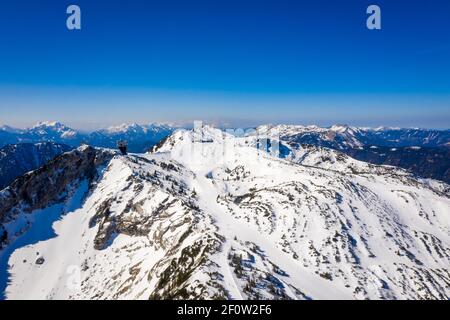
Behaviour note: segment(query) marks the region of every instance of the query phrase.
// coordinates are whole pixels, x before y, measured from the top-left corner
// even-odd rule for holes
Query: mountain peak
[[[344,124],[335,124],[330,127],[331,130],[338,131],[342,132],[348,130],[350,127],[348,125]]]
[[[135,122],[131,122],[133,123],[124,123],[119,125],[113,126],[108,127],[105,131],[109,133],[115,133],[113,134],[122,133],[133,133],[131,132],[138,133],[136,132],[143,133],[148,133],[148,131],[152,131],[155,132],[162,131],[171,130],[174,128],[171,126],[166,124],[158,123],[143,124],[139,124]]]
[[[145,128],[145,126],[140,125],[134,122],[132,123],[123,123],[119,125],[113,126],[108,127],[106,130],[107,132],[114,133],[121,133],[130,131],[134,130],[144,130]]]
[[[28,132],[32,134],[42,138],[42,140],[54,141],[60,139],[74,139],[78,136],[78,132],[57,121],[43,121],[45,122],[40,122],[31,128]]]
[[[39,128],[44,128],[42,127],[51,128],[67,128],[65,125],[59,122],[55,121],[43,121],[39,122],[32,127],[32,129]]]

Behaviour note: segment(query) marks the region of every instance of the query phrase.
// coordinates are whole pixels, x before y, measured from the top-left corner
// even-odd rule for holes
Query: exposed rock
[[[114,156],[113,152],[88,146],[84,146],[66,153],[49,162],[37,170],[28,173],[18,178],[7,188],[0,192],[0,223],[3,223],[13,218],[17,210],[22,209],[27,212],[47,207],[52,204],[62,200],[61,196],[68,192],[68,187],[86,178],[92,180],[97,174],[97,167],[108,162]],[[6,236],[2,235],[2,239]]]

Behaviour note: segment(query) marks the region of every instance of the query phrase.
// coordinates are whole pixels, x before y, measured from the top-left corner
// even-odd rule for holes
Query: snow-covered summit
[[[150,131],[155,132],[174,129],[171,125],[160,123],[153,123],[141,125],[134,122],[132,123],[125,123],[115,126],[111,126],[103,131],[107,132],[111,134],[128,133],[147,133]]]
[[[7,298],[158,299],[416,299],[449,299],[450,229],[450,197],[444,184],[426,182],[395,168],[370,167],[330,149],[306,149],[284,160],[254,147],[252,137],[236,138],[212,127],[205,126],[194,130],[178,130],[166,139],[153,153],[127,156],[115,155],[88,147],[64,154],[46,168],[24,177],[0,195],[0,221],[4,230],[0,266],[10,266],[5,294]],[[67,269],[76,267],[79,272],[79,286],[67,287]],[[44,225],[53,228],[56,236],[39,238],[33,230]],[[37,192],[45,182],[49,192]]]
[[[55,121],[41,121],[32,126],[31,129],[44,128],[48,128],[63,129],[67,128],[65,125],[59,122]]]
[[[32,136],[45,138],[51,141],[55,141],[59,138],[60,139],[74,139],[79,133],[75,130],[59,122],[53,121],[47,121],[43,122],[40,122],[33,126],[28,130],[28,134]]]
[[[130,131],[144,131],[145,127],[141,126],[136,123],[130,123],[132,124],[125,123],[117,126],[111,126],[104,130],[110,133],[122,133]]]

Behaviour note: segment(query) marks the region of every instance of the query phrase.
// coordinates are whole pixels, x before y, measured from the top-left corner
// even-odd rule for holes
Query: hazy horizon
[[[308,123],[286,122],[262,122],[251,124],[233,125],[228,122],[207,121],[201,119],[197,119],[188,121],[129,121],[114,123],[108,125],[91,123],[87,124],[76,124],[76,123],[60,121],[56,119],[52,119],[48,120],[43,120],[20,126],[7,123],[0,123],[0,127],[9,127],[13,129],[26,130],[43,123],[54,123],[56,122],[78,131],[88,133],[90,132],[128,125],[135,124],[142,126],[151,125],[168,125],[177,128],[192,128],[195,121],[200,121],[207,125],[214,126],[220,128],[253,128],[264,125],[273,125],[271,126],[281,125],[304,126],[304,127],[313,126],[324,128],[328,128],[334,126],[344,126],[375,129],[379,128],[394,129],[424,129],[444,131],[450,130],[450,127],[438,127],[404,126],[388,126],[384,125],[374,126],[368,126],[345,123],[332,123],[326,124]]]

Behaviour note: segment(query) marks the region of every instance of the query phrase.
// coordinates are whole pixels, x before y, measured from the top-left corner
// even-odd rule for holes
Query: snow
[[[425,194],[419,198],[418,190],[403,184],[410,178],[406,172],[392,167],[374,166],[345,157],[341,160],[332,150],[318,149],[302,158],[298,153],[291,158],[304,165],[309,164],[318,169],[296,168],[279,160],[269,159],[248,147],[235,147],[244,144],[235,142],[231,151],[220,139],[213,144],[195,143],[184,132],[173,138],[184,142],[178,145],[172,141],[168,142],[166,151],[170,151],[172,156],[196,173],[198,184],[195,188],[203,199],[209,199],[207,204],[203,204],[205,211],[214,212],[214,218],[217,222],[221,231],[228,235],[227,240],[235,237],[258,244],[270,253],[284,270],[292,270],[286,256],[280,255],[279,248],[273,248],[275,243],[280,243],[288,225],[277,226],[275,221],[275,230],[271,230],[270,222],[256,217],[253,224],[249,218],[254,215],[254,209],[244,211],[232,203],[228,206],[239,213],[234,214],[236,219],[226,220],[229,216],[218,208],[214,200],[220,195],[231,193],[244,194],[252,188],[261,188],[271,186],[278,189],[281,184],[296,181],[303,183],[309,182],[314,189],[321,192],[333,190],[336,185],[336,177],[331,171],[341,173],[361,172],[361,175],[352,175],[347,178],[337,174],[338,180],[348,184],[356,183],[369,199],[359,201],[354,194],[348,194],[349,205],[358,207],[358,220],[343,206],[339,206],[341,212],[347,219],[355,220],[350,224],[355,226],[352,237],[356,239],[363,235],[372,239],[369,244],[359,241],[355,249],[358,253],[360,262],[368,270],[375,269],[372,281],[365,273],[366,281],[378,283],[368,295],[374,298],[381,294],[393,296],[393,290],[385,293],[382,285],[386,280],[380,280],[375,274],[381,270],[392,272],[393,264],[398,259],[386,253],[386,248],[390,246],[382,233],[377,232],[387,228],[382,224],[389,222],[395,230],[399,226],[413,225],[423,232],[438,234],[439,239],[448,239],[448,232],[449,219],[448,215],[449,201],[436,196],[426,190],[422,190]],[[307,238],[319,243],[324,242],[331,232],[321,219],[311,217]],[[230,169],[239,165],[249,170],[249,178],[240,180],[234,186],[226,181],[231,178],[222,168]],[[329,285],[326,290],[321,289],[316,292],[309,286],[307,292],[315,298],[326,298],[323,294],[324,290],[334,297],[346,297],[345,294],[330,291]],[[436,257],[428,261],[435,269],[448,265],[448,257],[443,260]],[[426,203],[429,207],[425,211],[434,213],[436,221],[430,222],[420,215]],[[292,212],[281,213],[286,210],[280,207],[275,215],[278,222],[281,218],[292,220]],[[251,224],[244,227],[235,221],[246,220]],[[297,255],[305,255],[301,248],[293,249]],[[278,204],[274,199],[261,198],[269,203]],[[252,227],[259,224],[266,226],[252,231]],[[373,256],[381,265],[373,267]],[[212,193],[211,188],[218,188],[222,183],[221,190]],[[207,128],[204,132],[210,137],[214,137]],[[299,273],[299,265],[296,265],[294,274]],[[419,212],[419,216],[411,216],[411,212]],[[354,273],[354,268],[348,268],[347,272]],[[406,205],[414,199],[415,205]],[[383,214],[374,219],[374,213]],[[404,197],[412,193],[412,199]],[[249,180],[253,181],[250,186],[246,185]],[[313,287],[319,282],[315,278]],[[409,242],[408,246],[418,246]],[[419,246],[416,253],[422,252]],[[197,155],[189,157],[190,152]],[[346,194],[345,189],[338,192]],[[316,171],[323,168],[328,171]],[[230,227],[232,231],[223,231]],[[401,296],[398,290],[395,296]],[[323,156],[330,157],[324,161]],[[321,199],[325,204],[327,199]],[[326,206],[336,206],[331,203]],[[361,224],[360,219],[366,223]],[[406,204],[400,199],[405,199]]]
[[[309,299],[448,299],[450,295],[448,284],[450,257],[450,202],[447,185],[431,180],[417,180],[404,171],[393,167],[371,165],[355,160],[329,149],[316,147],[292,149],[285,160],[256,149],[255,137],[236,137],[207,126],[194,131],[178,130],[169,137],[156,153],[114,157],[106,168],[100,169],[99,177],[90,191],[86,181],[80,183],[68,201],[19,217],[8,225],[9,230],[20,231],[30,220],[31,228],[21,235],[1,253],[1,263],[10,265],[9,283],[6,290],[6,298],[67,299],[147,299],[155,292],[163,296],[165,288],[159,281],[172,263],[178,263],[183,251],[211,240],[221,244],[217,250],[205,251],[202,262],[194,269],[184,284],[193,298],[196,292],[208,299],[220,293],[218,287],[223,286],[229,299],[274,298]],[[113,224],[120,224],[122,229],[116,229],[102,250],[96,249],[93,242]],[[92,227],[91,220],[105,203],[109,203],[108,215]],[[70,285],[73,268],[79,270],[80,286],[73,290]],[[244,261],[239,272],[233,259],[239,255]],[[35,260],[41,256],[46,260],[42,265],[36,265]],[[216,273],[222,275],[215,280],[210,276]],[[336,131],[349,131],[340,126]],[[259,283],[248,289],[252,281]],[[203,285],[206,292],[198,293]]]
[[[29,226],[27,232],[20,236],[1,253],[0,268],[2,272],[0,276],[1,287],[3,288],[6,281],[10,282],[6,294],[8,298],[13,299],[58,298],[58,295],[54,295],[59,285],[64,283],[65,272],[70,265],[80,263],[75,259],[81,243],[77,233],[80,223],[80,208],[88,188],[87,181],[84,181],[65,205],[58,204],[44,209],[34,211],[32,215],[25,217],[6,227],[9,232]],[[44,265],[36,265],[35,260],[42,256],[45,260]],[[8,263],[10,270],[10,275],[5,267]],[[57,283],[57,288],[53,287]]]
[[[100,132],[105,132],[109,134],[113,134],[134,133],[141,133],[154,132],[156,133],[163,130],[172,130],[173,126],[169,124],[160,123],[156,123],[144,124],[143,125],[135,123],[125,123],[115,126],[111,126]]]
[[[280,252],[269,239],[261,235],[259,231],[251,225],[236,220],[225,212],[223,208],[214,201],[220,194],[215,190],[216,186],[209,180],[205,176],[206,170],[197,171],[198,178],[196,182],[195,187],[202,201],[202,206],[205,211],[214,213],[213,217],[219,226],[222,233],[228,240],[223,252],[221,262],[222,272],[225,276],[225,281],[229,286],[232,299],[242,299],[243,296],[235,282],[237,281],[227,264],[223,259],[234,244],[232,239],[237,238],[241,240],[257,244],[259,247],[264,248],[265,252],[272,260],[277,262],[279,267],[286,271],[292,277],[284,279],[287,283],[301,284],[302,288],[318,299],[334,299],[338,296],[340,299],[351,298],[351,295],[340,288],[331,288],[325,283],[326,281],[317,276],[311,274],[300,265]]]

